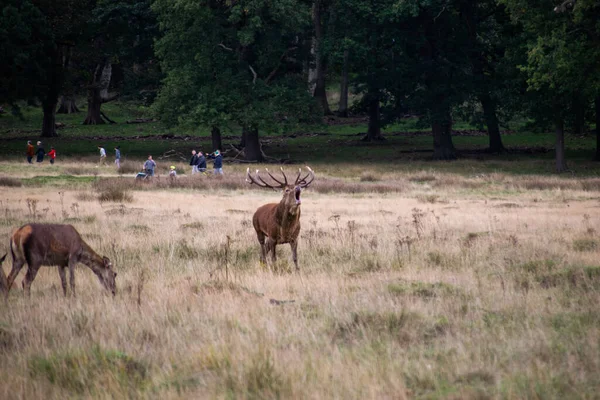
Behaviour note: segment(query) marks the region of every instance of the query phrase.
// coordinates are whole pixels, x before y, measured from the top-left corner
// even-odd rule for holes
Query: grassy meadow
[[[77,298],[63,298],[57,268],[43,267],[32,286],[31,300],[23,297],[21,285],[25,270],[20,273],[0,316],[0,398],[315,398],[533,398],[597,398],[600,388],[600,235],[597,229],[600,212],[600,178],[494,172],[473,174],[477,161],[459,161],[463,174],[426,166],[400,166],[312,163],[318,178],[303,194],[301,239],[298,252],[301,273],[294,273],[289,245],[278,246],[278,262],[269,268],[259,264],[259,246],[250,220],[256,207],[279,200],[280,194],[246,185],[243,165],[227,165],[225,178],[183,175],[173,183],[162,174],[151,183],[134,183],[133,172],[118,176],[111,167],[96,168],[93,160],[64,160],[52,167],[6,161],[0,163],[0,255],[8,250],[8,237],[13,229],[29,221],[72,223],[96,251],[111,258],[118,273],[116,298],[106,296],[92,271],[81,265],[77,270]],[[10,272],[10,255],[3,268]]]
[[[82,126],[83,114],[57,116],[60,137],[43,141],[58,150],[57,164],[26,165],[24,158],[25,140],[38,140],[41,114],[38,108],[23,106],[24,119],[0,114],[0,256],[9,251],[7,241],[13,229],[32,221],[73,224],[96,251],[111,258],[118,273],[116,298],[105,295],[95,275],[82,264],[77,269],[77,297],[63,298],[57,268],[43,267],[32,285],[31,299],[24,298],[21,285],[26,269],[18,277],[0,316],[0,399],[43,398],[239,398],[256,399],[319,398],[530,399],[597,398],[600,391],[600,231],[600,166],[592,161],[595,139],[591,134],[566,137],[568,174],[553,176],[553,134],[514,130],[502,134],[509,153],[486,155],[487,136],[464,123],[457,124],[454,142],[461,155],[456,162],[430,162],[431,137],[410,118],[386,128],[384,144],[359,141],[367,126],[364,117],[301,128],[291,132],[260,132],[266,154],[286,161],[288,174],[309,163],[318,177],[302,197],[302,228],[298,253],[301,273],[294,273],[289,245],[279,245],[276,265],[259,264],[259,247],[251,222],[253,211],[263,203],[279,201],[281,194],[245,184],[245,165],[228,163],[240,132],[224,130],[225,177],[191,176],[187,157],[192,148],[210,148],[210,132],[202,127],[169,129],[156,122],[126,125],[125,121],[148,116],[146,108],[113,102],[102,107],[117,125]],[[97,145],[105,145],[112,161],[112,147],[120,145],[124,160],[119,174],[112,165],[98,166]],[[151,182],[136,182],[133,178],[149,152],[158,161],[158,176]],[[180,176],[174,181],[167,178],[168,166],[175,165]],[[12,264],[9,254],[2,268],[7,275]],[[175,157],[162,157],[174,149]]]

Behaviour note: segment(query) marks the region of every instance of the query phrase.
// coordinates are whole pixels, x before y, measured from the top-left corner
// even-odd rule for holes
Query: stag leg
[[[270,238],[268,238],[267,241],[267,255],[270,250],[272,252],[271,257],[272,262],[275,263],[277,258],[276,255],[276,241]]]
[[[25,261],[19,260],[13,260],[13,264],[12,269],[7,279],[6,295],[8,298],[8,294],[11,288],[14,281],[25,263]]]
[[[261,232],[257,232],[257,237],[261,248],[260,261],[262,264],[266,264],[266,258],[265,239],[265,235]]]
[[[292,254],[293,261],[295,265],[296,271],[299,271],[298,261],[297,254],[297,249],[298,243],[295,239],[294,241],[291,241],[290,243]]]
[[[58,269],[60,278],[63,291],[65,298],[67,295],[67,290],[66,271],[66,266],[59,266]]]
[[[30,297],[30,288],[32,283],[36,276],[41,264],[29,264],[27,272],[22,284],[24,292],[27,297]]]

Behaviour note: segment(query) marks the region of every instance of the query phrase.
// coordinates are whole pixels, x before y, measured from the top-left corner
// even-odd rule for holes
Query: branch
[[[116,124],[116,122],[107,117],[104,113],[105,112],[100,111],[101,116],[105,119],[111,124]]]
[[[255,84],[257,78],[257,74],[251,65],[248,66],[253,75],[253,84]]]
[[[281,63],[286,57],[289,52],[298,48],[295,46],[287,49],[281,56],[277,65],[266,78],[265,83],[268,84],[274,78],[280,67]]]
[[[440,17],[442,13],[446,10],[446,5],[444,5],[440,12],[433,18],[434,23],[436,21],[438,17]]]
[[[220,43],[217,45],[228,51],[233,51],[233,49],[226,46],[222,43]]]
[[[106,103],[117,99],[120,95],[120,93],[116,93],[110,96],[105,98],[101,98],[101,102],[104,103]]]

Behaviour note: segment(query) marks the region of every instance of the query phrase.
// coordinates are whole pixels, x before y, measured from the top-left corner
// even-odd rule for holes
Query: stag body
[[[253,216],[253,224],[261,249],[261,262],[266,263],[266,259],[270,251],[273,262],[276,262],[276,245],[289,243],[292,251],[292,256],[296,269],[299,270],[297,255],[298,238],[300,230],[301,200],[301,191],[309,185],[314,178],[314,173],[308,168],[309,172],[302,180],[300,170],[294,184],[288,184],[287,178],[283,172],[284,182],[279,181],[267,171],[270,176],[278,185],[267,184],[259,175],[257,170],[255,179],[250,175],[249,168],[247,172],[248,182],[263,187],[276,189],[283,188],[283,199],[278,203],[269,203],[258,208]],[[310,181],[306,180],[310,175]]]
[[[114,295],[116,290],[115,281],[116,273],[112,269],[112,264],[108,258],[99,256],[81,237],[75,228],[71,225],[51,224],[27,224],[16,230],[11,237],[10,244],[11,253],[13,258],[13,266],[6,283],[6,292],[7,296],[16,277],[24,265],[28,263],[28,270],[23,282],[23,288],[26,294],[30,296],[30,287],[41,266],[58,266],[59,273],[64,294],[67,295],[66,268],[69,267],[71,293],[75,295],[75,284],[74,269],[77,264],[81,263],[89,267],[98,277],[102,285]]]

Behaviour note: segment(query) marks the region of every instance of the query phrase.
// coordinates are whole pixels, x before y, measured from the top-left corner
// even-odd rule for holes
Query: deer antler
[[[265,168],[265,169],[270,177],[276,182],[281,185],[287,186],[288,184],[287,178],[284,172],[282,167],[280,167],[285,182],[282,182],[277,179],[271,174],[267,168]]]
[[[296,179],[295,185],[299,185],[300,187],[305,188],[309,186],[312,182],[314,179],[314,173],[312,169],[310,167],[306,166],[309,172],[302,178],[300,178],[301,174],[301,169],[299,169],[298,177]],[[307,183],[306,179],[309,178],[310,176],[310,179]]]
[[[279,184],[275,186],[268,183],[264,181],[262,177],[259,175],[259,171],[257,168],[255,175],[256,175],[256,179],[251,176],[250,173],[249,168],[247,168],[247,177],[246,182],[250,183],[251,184],[255,184],[260,187],[266,188],[270,188],[276,190],[285,187],[286,185],[285,183],[281,182],[274,178],[273,177],[269,172],[269,175]]]

